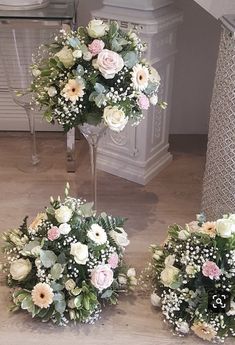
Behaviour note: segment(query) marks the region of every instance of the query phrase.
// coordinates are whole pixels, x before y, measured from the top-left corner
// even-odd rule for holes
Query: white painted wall
[[[226,14],[228,14],[235,13],[235,1],[233,0],[193,0],[195,1],[206,10],[216,18],[218,18],[217,19]]]

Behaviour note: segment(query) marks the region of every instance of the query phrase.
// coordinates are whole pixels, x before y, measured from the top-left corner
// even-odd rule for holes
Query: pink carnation
[[[140,108],[140,109],[147,110],[149,107],[150,103],[148,97],[144,94],[142,94],[138,97],[137,102],[137,103]]]
[[[100,291],[107,288],[112,284],[113,280],[113,272],[111,268],[107,265],[98,265],[92,270],[91,275],[91,281],[92,285],[98,289]]]
[[[206,261],[203,265],[202,268],[202,272],[204,276],[208,277],[213,280],[214,278],[215,280],[219,279],[219,278],[222,273],[220,269],[214,262],[210,261]]]
[[[52,241],[53,241],[59,238],[60,235],[60,231],[58,227],[54,226],[52,228],[48,230],[47,235],[49,240]]]
[[[108,260],[108,263],[112,269],[114,269],[118,266],[119,258],[117,253],[113,253],[113,255],[112,253]]]
[[[100,53],[103,49],[105,45],[103,41],[102,40],[94,39],[91,44],[88,45],[88,49],[92,55],[93,56],[94,56]]]

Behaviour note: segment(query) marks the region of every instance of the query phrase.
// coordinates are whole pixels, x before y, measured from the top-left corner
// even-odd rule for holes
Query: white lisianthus
[[[65,287],[67,291],[71,291],[71,290],[75,289],[76,285],[75,281],[72,279],[68,279],[65,283]]]
[[[57,56],[58,58],[63,65],[67,68],[71,67],[74,63],[74,59],[73,54],[71,49],[66,46],[64,46],[59,52],[55,54],[56,58]]]
[[[180,270],[177,268],[173,266],[167,266],[161,273],[161,281],[165,287],[171,287],[171,285],[177,281]]]
[[[55,87],[52,86],[48,88],[47,92],[50,97],[54,97],[57,93],[57,91]]]
[[[72,215],[72,211],[69,207],[65,206],[62,205],[60,208],[55,210],[55,216],[56,220],[60,223],[66,223],[71,219]]]
[[[88,260],[88,246],[84,244],[80,243],[82,242],[78,242],[76,243],[72,243],[71,246],[70,254],[74,256],[74,260],[79,264],[81,265],[85,265]]]
[[[112,130],[118,132],[122,131],[126,125],[128,121],[128,117],[126,117],[124,111],[120,109],[116,106],[108,106],[104,108],[103,117],[104,120],[108,127]]]
[[[32,69],[32,75],[35,77],[37,77],[41,75],[41,71],[38,69]]]
[[[71,226],[67,223],[63,223],[61,224],[60,224],[59,228],[60,234],[65,235],[67,235],[71,230]]]
[[[228,312],[226,314],[229,316],[234,316],[235,314],[235,303],[232,299],[230,302],[230,308]]]
[[[231,237],[234,232],[235,234],[235,222],[232,221],[232,220],[224,218],[220,219],[218,219],[216,223],[216,229],[218,236],[225,238],[227,238]]]
[[[150,297],[151,303],[154,307],[160,307],[161,305],[161,297],[156,294],[157,293],[152,293]]]
[[[19,281],[23,280],[27,277],[30,272],[32,268],[32,265],[29,259],[19,259],[12,262],[10,268],[10,273],[13,279]]]
[[[78,49],[74,51],[73,52],[72,54],[74,58],[81,58],[82,56],[82,51],[79,49]]]
[[[118,277],[118,283],[121,285],[126,285],[127,283],[127,277],[123,274],[119,274]]]
[[[102,245],[102,244],[106,243],[107,239],[107,235],[105,231],[100,225],[96,224],[92,224],[91,227],[92,228],[88,231],[87,236],[94,242],[98,245]]]
[[[91,52],[87,51],[88,52],[84,52],[83,57],[84,60],[86,61],[90,61],[92,59],[92,55]]]
[[[127,277],[132,278],[130,277],[135,277],[136,276],[136,272],[135,268],[129,268],[127,272]]]
[[[165,259],[165,265],[168,266],[173,266],[175,262],[175,255],[168,255]]]
[[[163,255],[163,251],[161,250],[155,250],[152,257],[156,260],[159,260],[162,255]]]
[[[150,98],[150,103],[155,106],[156,104],[157,106],[158,100],[158,96],[156,95],[152,95]]]
[[[101,20],[95,19],[93,19],[88,23],[87,30],[89,36],[93,38],[98,38],[104,36],[108,30],[108,25]]]
[[[119,231],[118,232],[114,230],[110,231],[109,234],[116,243],[118,245],[122,247],[129,245],[128,235],[127,234],[123,228],[117,227],[119,228],[115,228]]]
[[[177,322],[177,328],[179,332],[185,334],[189,333],[190,327],[189,329],[189,324],[185,321],[181,321],[183,322]]]
[[[188,236],[189,238],[189,232],[187,230],[181,229],[183,230],[180,230],[178,234],[178,238],[181,240],[187,240]]]

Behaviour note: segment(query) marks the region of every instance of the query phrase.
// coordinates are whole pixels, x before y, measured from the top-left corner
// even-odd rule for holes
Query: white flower
[[[163,251],[161,250],[155,250],[152,257],[156,260],[159,260],[162,255],[163,255]]]
[[[53,299],[54,295],[52,288],[46,283],[41,283],[41,282],[34,286],[34,287],[31,293],[33,303],[41,308],[47,308],[53,303]]]
[[[174,283],[177,281],[179,273],[180,272],[179,269],[173,266],[167,266],[161,273],[161,282],[162,282],[164,286],[169,287]]]
[[[97,58],[97,62],[98,68],[102,75],[105,79],[111,79],[120,71],[121,71],[124,66],[124,62],[121,56],[117,53],[113,51],[107,49],[103,49],[98,55]]]
[[[196,232],[201,230],[201,228],[198,224],[198,221],[193,221],[187,224],[186,225],[187,230],[190,232]]]
[[[189,238],[189,232],[187,230],[181,229],[183,230],[180,230],[178,234],[178,238],[181,240],[187,240],[188,236]]]
[[[50,97],[54,97],[57,93],[57,91],[55,87],[52,86],[48,88],[47,92]]]
[[[127,234],[123,228],[117,227],[119,228],[115,228],[119,231],[118,232],[114,230],[110,231],[109,234],[116,243],[118,245],[122,247],[129,245],[128,235]]]
[[[33,69],[32,72],[33,76],[36,77],[40,76],[41,75],[41,71],[38,69]]]
[[[65,288],[67,291],[71,291],[71,290],[75,289],[76,285],[75,281],[72,279],[68,279],[65,283]]]
[[[76,50],[72,52],[74,53],[72,53],[74,58],[81,58],[82,56],[82,51],[79,49]]]
[[[41,250],[41,246],[39,245],[37,246],[36,246],[31,250],[31,254],[36,257],[38,257],[40,254]]]
[[[129,37],[133,42],[135,46],[138,44],[139,40],[139,38],[136,33],[132,32],[129,34]]]
[[[140,65],[142,64],[137,64],[133,67],[133,71],[131,72],[132,78],[131,78],[133,85],[134,89],[141,91],[145,89],[148,85],[149,77],[149,72],[147,67]]]
[[[234,316],[235,314],[235,302],[231,300],[230,303],[230,309],[226,314],[229,316]]]
[[[89,36],[93,38],[98,38],[104,36],[108,30],[108,25],[106,24],[101,20],[93,19],[88,23],[87,30]]]
[[[74,302],[75,298],[70,298],[72,299],[69,299],[67,304],[69,308],[73,309],[77,308],[76,307]]]
[[[159,74],[156,69],[151,66],[150,69],[149,80],[154,83],[160,83],[160,81],[161,79]]]
[[[74,256],[74,259],[78,264],[85,265],[88,260],[88,247],[87,245],[80,243],[82,242],[78,242],[76,243],[72,243],[71,246],[70,254]]]
[[[119,274],[118,277],[118,281],[120,285],[126,285],[127,283],[127,277],[123,274]]]
[[[173,266],[175,262],[175,255],[170,255],[166,257],[165,260],[165,265],[168,266]]]
[[[179,332],[185,334],[189,333],[189,324],[185,321],[181,321],[183,322],[177,322],[177,328]]]
[[[136,272],[135,268],[129,268],[127,272],[127,277],[132,278],[130,277],[135,277],[136,276]]]
[[[97,63],[97,59],[93,59],[92,61],[92,65],[94,69],[99,69],[99,67]]]
[[[161,297],[156,294],[157,293],[152,293],[150,297],[151,303],[154,307],[160,307],[161,305]]]
[[[191,265],[187,265],[185,271],[186,269],[186,273],[189,275],[195,275],[196,272],[197,274],[197,268],[195,266]]]
[[[60,224],[59,228],[60,234],[65,235],[67,235],[71,230],[71,226],[67,223],[63,223],[61,224]]]
[[[35,260],[35,266],[38,268],[40,268],[42,264],[40,257],[37,257]]]
[[[61,92],[62,96],[67,100],[69,100],[73,103],[77,103],[76,102],[79,98],[83,97],[84,93],[85,85],[83,80],[81,79],[69,79],[67,84],[64,87]]]
[[[150,103],[153,105],[157,105],[158,101],[158,96],[154,94],[154,96],[153,94],[150,98]]]
[[[56,220],[60,223],[66,223],[71,219],[72,215],[72,211],[69,207],[65,206],[61,205],[63,206],[60,206],[60,208],[55,210],[55,216]]]
[[[88,231],[87,236],[94,242],[98,245],[102,245],[102,244],[106,243],[107,239],[107,235],[105,231],[100,225],[96,224],[92,224],[91,227],[92,228]]]
[[[66,46],[64,46],[59,52],[55,54],[56,58],[57,56],[58,58],[63,65],[67,68],[71,67],[74,63],[74,58],[72,52],[73,51]]]
[[[216,229],[217,233],[220,237],[227,238],[231,237],[232,235],[235,231],[235,224],[232,220],[223,218],[218,220],[217,219],[216,225]]]
[[[84,52],[83,57],[84,60],[86,61],[90,61],[92,59],[92,55],[91,52],[87,51],[88,52]]]
[[[10,273],[13,279],[19,281],[23,280],[27,277],[30,272],[32,268],[32,265],[29,259],[22,259],[22,258],[12,262],[10,268]]]
[[[108,127],[112,130],[118,132],[122,131],[126,125],[128,121],[128,117],[126,117],[124,111],[120,109],[116,106],[108,106],[104,108],[103,117],[104,120]]]

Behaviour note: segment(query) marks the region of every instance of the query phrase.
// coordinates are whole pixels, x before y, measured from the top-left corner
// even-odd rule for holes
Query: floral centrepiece
[[[88,204],[79,199],[75,199],[68,196],[68,185],[65,190],[66,197],[64,201],[51,199],[51,204],[44,213],[40,213],[28,227],[26,218],[20,228],[4,233],[3,238],[5,242],[4,251],[7,261],[2,267],[7,276],[7,285],[13,289],[12,296],[12,311],[21,309],[26,310],[34,317],[38,317],[44,321],[52,320],[56,324],[65,325],[71,320],[84,323],[93,323],[98,319],[102,308],[106,303],[117,304],[119,292],[126,292],[133,289],[136,284],[135,270],[126,266],[123,260],[125,248],[129,243],[126,232],[123,228],[124,219],[117,217],[108,216],[104,213],[96,215],[92,208],[92,204]]]
[[[150,276],[152,289],[151,300],[152,305],[161,309],[165,319],[171,326],[174,332],[183,335],[191,332],[204,340],[215,342],[219,341],[223,342],[227,336],[235,336],[235,214],[225,216],[214,222],[206,222],[203,216],[199,215],[197,220],[188,224],[183,228],[177,225],[169,226],[168,237],[163,246],[151,245],[152,261],[144,274]]]
[[[143,111],[148,109],[151,103],[166,108],[166,103],[158,101],[158,91],[160,84],[160,77],[158,73],[142,56],[146,48],[136,33],[122,31],[116,22],[112,21],[108,24],[95,19],[89,22],[87,27],[80,27],[75,31],[71,31],[68,27],[64,28],[51,44],[45,46],[41,46],[32,66],[33,81],[31,89],[34,94],[34,102],[44,110],[44,118],[51,123],[57,122],[62,125],[66,131],[75,126],[86,123],[97,125],[102,121],[114,131],[121,131],[131,119],[133,124],[138,124],[143,116]]]

